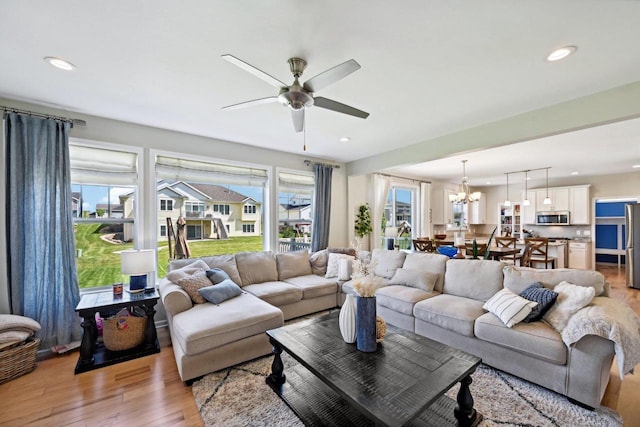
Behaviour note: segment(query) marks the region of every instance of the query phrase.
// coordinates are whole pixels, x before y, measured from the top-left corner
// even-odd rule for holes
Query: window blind
[[[278,192],[290,193],[313,194],[315,177],[308,175],[304,175],[281,172],[278,175],[278,185],[279,183]]]
[[[71,181],[75,184],[112,185],[135,185],[137,181],[137,154],[132,152],[117,151],[69,144],[71,175]]]
[[[176,158],[164,156],[157,156],[156,161],[156,173],[158,178],[179,181],[219,184],[230,184],[252,186],[263,186],[267,180],[267,171],[262,169],[243,167]]]

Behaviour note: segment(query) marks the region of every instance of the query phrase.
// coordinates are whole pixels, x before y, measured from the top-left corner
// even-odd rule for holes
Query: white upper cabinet
[[[589,185],[579,186],[570,187],[569,201],[570,221],[571,225],[586,225],[590,224],[590,202]]]
[[[482,192],[479,200],[469,204],[469,214],[468,223],[471,225],[487,224],[487,218],[486,195]]]
[[[570,211],[570,205],[569,201],[570,197],[570,193],[569,188],[565,187],[560,188],[549,188],[548,193],[551,200],[551,205],[546,205],[543,203],[547,193],[547,189],[540,189],[536,190],[536,211]]]

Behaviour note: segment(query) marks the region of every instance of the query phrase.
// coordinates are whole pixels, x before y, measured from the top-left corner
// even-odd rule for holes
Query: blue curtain
[[[331,188],[333,167],[320,164],[314,164],[315,182],[315,188],[314,186],[315,200],[313,206],[312,244],[311,249],[313,252],[327,248],[329,239],[330,216],[331,206]]]
[[[12,313],[29,317],[38,321],[42,328],[38,335],[41,340],[41,349],[69,343],[82,338],[79,319],[74,310],[80,299],[75,261],[75,247],[72,217],[70,170],[68,139],[70,123],[11,113],[5,115],[6,147],[7,248],[10,301]]]

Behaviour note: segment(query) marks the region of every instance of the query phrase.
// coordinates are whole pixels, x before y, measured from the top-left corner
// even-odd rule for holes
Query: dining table
[[[489,258],[496,260],[500,260],[500,258],[511,255],[515,255],[519,254],[521,250],[520,248],[502,247],[488,247],[489,253]]]

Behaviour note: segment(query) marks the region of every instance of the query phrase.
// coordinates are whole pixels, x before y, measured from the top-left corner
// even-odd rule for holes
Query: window
[[[70,142],[70,153],[72,192],[72,203],[74,214],[74,232],[76,247],[76,263],[80,289],[106,286],[123,281],[119,251],[133,248],[136,235],[136,222],[134,198],[137,191],[137,154],[133,152],[119,151],[92,147]]]
[[[256,206],[254,205],[245,204],[244,207],[244,213],[247,214],[255,214],[256,212]]]
[[[230,209],[230,205],[214,204],[213,207],[214,212],[221,213],[219,214],[225,215],[229,215]]]
[[[160,225],[160,236],[162,237],[166,237],[167,235],[167,229],[166,225]]]
[[[171,220],[174,230],[178,230],[176,224],[181,212],[186,222],[186,230],[191,253],[212,255],[233,253],[243,251],[261,251],[266,248],[263,239],[263,203],[265,199],[267,180],[267,168],[227,164],[200,157],[186,158],[178,155],[158,154],[156,158],[157,196],[158,200],[169,198],[174,200],[174,214],[158,216],[158,225],[165,225]],[[167,240],[159,238],[159,253],[165,252],[165,259],[159,267],[159,278],[166,274],[166,250]],[[255,217],[242,217],[247,208]]]
[[[312,207],[312,200],[315,180],[313,175],[308,175],[299,173],[279,172],[278,176],[279,220],[279,238],[278,251],[284,252],[307,249],[311,249]]]
[[[161,199],[160,202],[160,210],[163,211],[172,211],[173,209],[173,200],[165,199]]]
[[[386,227],[394,227],[398,229],[398,235],[395,242],[399,249],[411,249],[412,229],[414,218],[415,190],[410,188],[405,188],[392,186],[389,191],[385,211]]]

